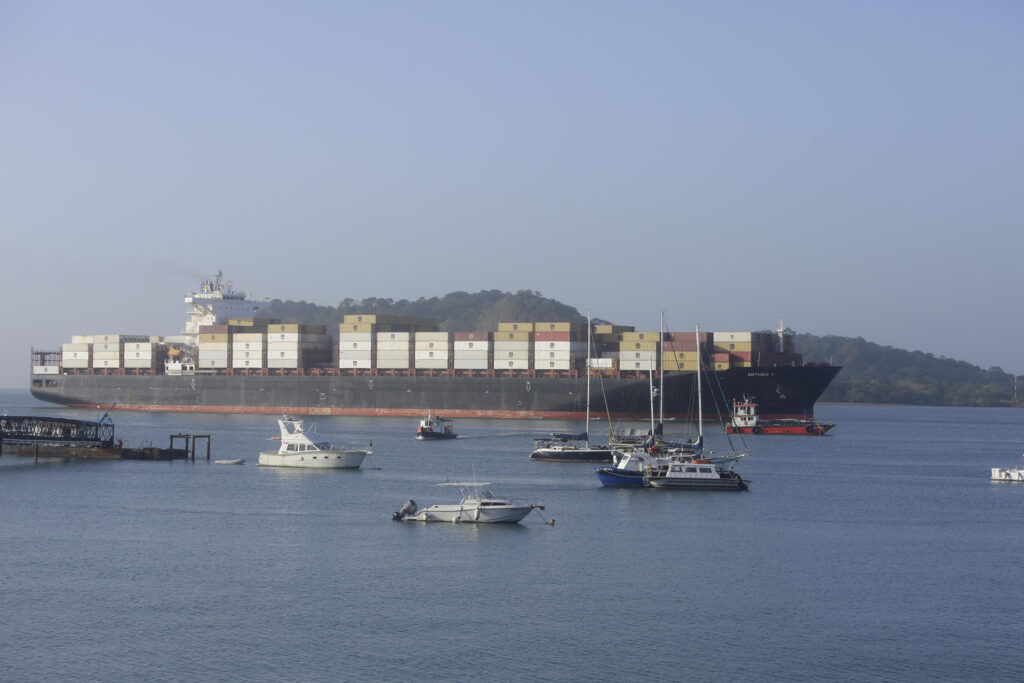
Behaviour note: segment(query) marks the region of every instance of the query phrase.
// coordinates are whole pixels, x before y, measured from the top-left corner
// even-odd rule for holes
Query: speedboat
[[[622,452],[616,452],[616,462],[611,466],[595,468],[598,477],[604,486],[643,486],[643,480],[645,472],[648,468],[660,463],[663,459],[653,455],[646,450],[640,448]]]
[[[643,485],[648,487],[662,489],[719,490],[748,490],[747,482],[731,470],[717,466],[705,459],[696,459],[689,462],[671,462],[652,467],[643,478]]]
[[[364,459],[373,452],[370,450],[371,442],[366,445],[337,446],[330,442],[316,442],[310,438],[307,428],[302,421],[285,416],[278,420],[281,445],[277,451],[266,451],[259,454],[258,465],[269,466],[328,469],[356,469],[360,467]]]
[[[428,411],[427,416],[420,420],[415,439],[422,440],[447,439],[457,438],[457,435],[453,429],[453,420],[433,415]]]
[[[527,516],[534,508],[544,510],[544,504],[518,501],[497,497],[489,490],[478,486],[464,490],[461,502],[453,504],[438,504],[419,509],[414,500],[407,501],[400,510],[393,514],[393,519],[397,521],[449,522],[456,523],[517,523]]]

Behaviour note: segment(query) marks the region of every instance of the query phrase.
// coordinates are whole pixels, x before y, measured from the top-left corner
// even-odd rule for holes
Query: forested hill
[[[795,338],[796,351],[802,353],[806,362],[829,363],[842,366],[842,370],[819,400],[829,402],[878,403],[918,405],[980,406],[1000,406],[1015,405],[1014,377],[998,368],[982,369],[965,362],[939,357],[920,351],[908,351],[880,345],[858,338],[797,334]],[[347,298],[334,307],[301,302],[274,300],[263,316],[294,322],[335,326],[348,314],[374,314],[435,318],[443,331],[494,331],[500,321],[560,321],[585,322],[586,316],[574,308],[543,296],[538,292],[525,290],[514,293],[488,290],[474,293],[454,292],[441,297],[400,300],[372,298],[358,301]],[[616,322],[595,319],[595,323]]]
[[[878,403],[913,405],[986,406],[1014,406],[1015,398],[1014,376],[996,367],[985,370],[971,364],[919,351],[909,351],[877,344],[858,338],[796,334],[794,340],[796,350],[803,355],[805,362],[832,363],[843,368],[819,400],[829,402]]]

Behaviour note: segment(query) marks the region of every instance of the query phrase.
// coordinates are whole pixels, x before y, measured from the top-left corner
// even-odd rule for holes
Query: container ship
[[[705,401],[705,416],[725,415],[734,401],[757,401],[763,418],[811,418],[816,401],[841,368],[803,363],[781,325],[778,332],[689,332],[639,331],[631,327],[570,322],[502,322],[492,331],[442,331],[433,319],[380,315],[347,315],[337,327],[291,323],[260,317],[269,300],[255,300],[235,291],[220,273],[184,298],[187,306],[185,331],[173,336],[106,334],[75,335],[58,350],[32,350],[31,393],[38,399],[67,406],[142,411],[391,416],[421,416],[431,410],[453,417],[580,419],[586,408],[588,365],[590,377],[590,413],[617,419],[650,419],[653,403],[666,419],[694,419],[698,348],[711,382],[719,384],[725,405]]]

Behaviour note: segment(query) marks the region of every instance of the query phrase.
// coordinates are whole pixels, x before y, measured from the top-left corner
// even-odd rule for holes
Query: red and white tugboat
[[[757,434],[818,435],[824,435],[835,425],[831,422],[825,423],[812,419],[785,419],[759,420],[756,402],[746,400],[742,402],[734,402],[731,421],[727,428],[728,433]]]

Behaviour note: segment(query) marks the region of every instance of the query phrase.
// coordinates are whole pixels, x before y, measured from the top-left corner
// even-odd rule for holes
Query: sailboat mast
[[[586,416],[585,429],[587,446],[589,447],[589,425],[590,403],[590,373],[591,333],[592,329],[591,322],[591,315],[588,309],[587,348],[586,371]]]
[[[664,313],[661,311],[658,349],[659,355],[659,423],[663,424],[664,418],[664,326]]]
[[[700,334],[700,326],[699,323],[696,327],[697,361],[697,383],[698,405],[698,438],[702,440],[702,416],[703,412],[702,405],[701,377],[702,373],[702,354]]]

